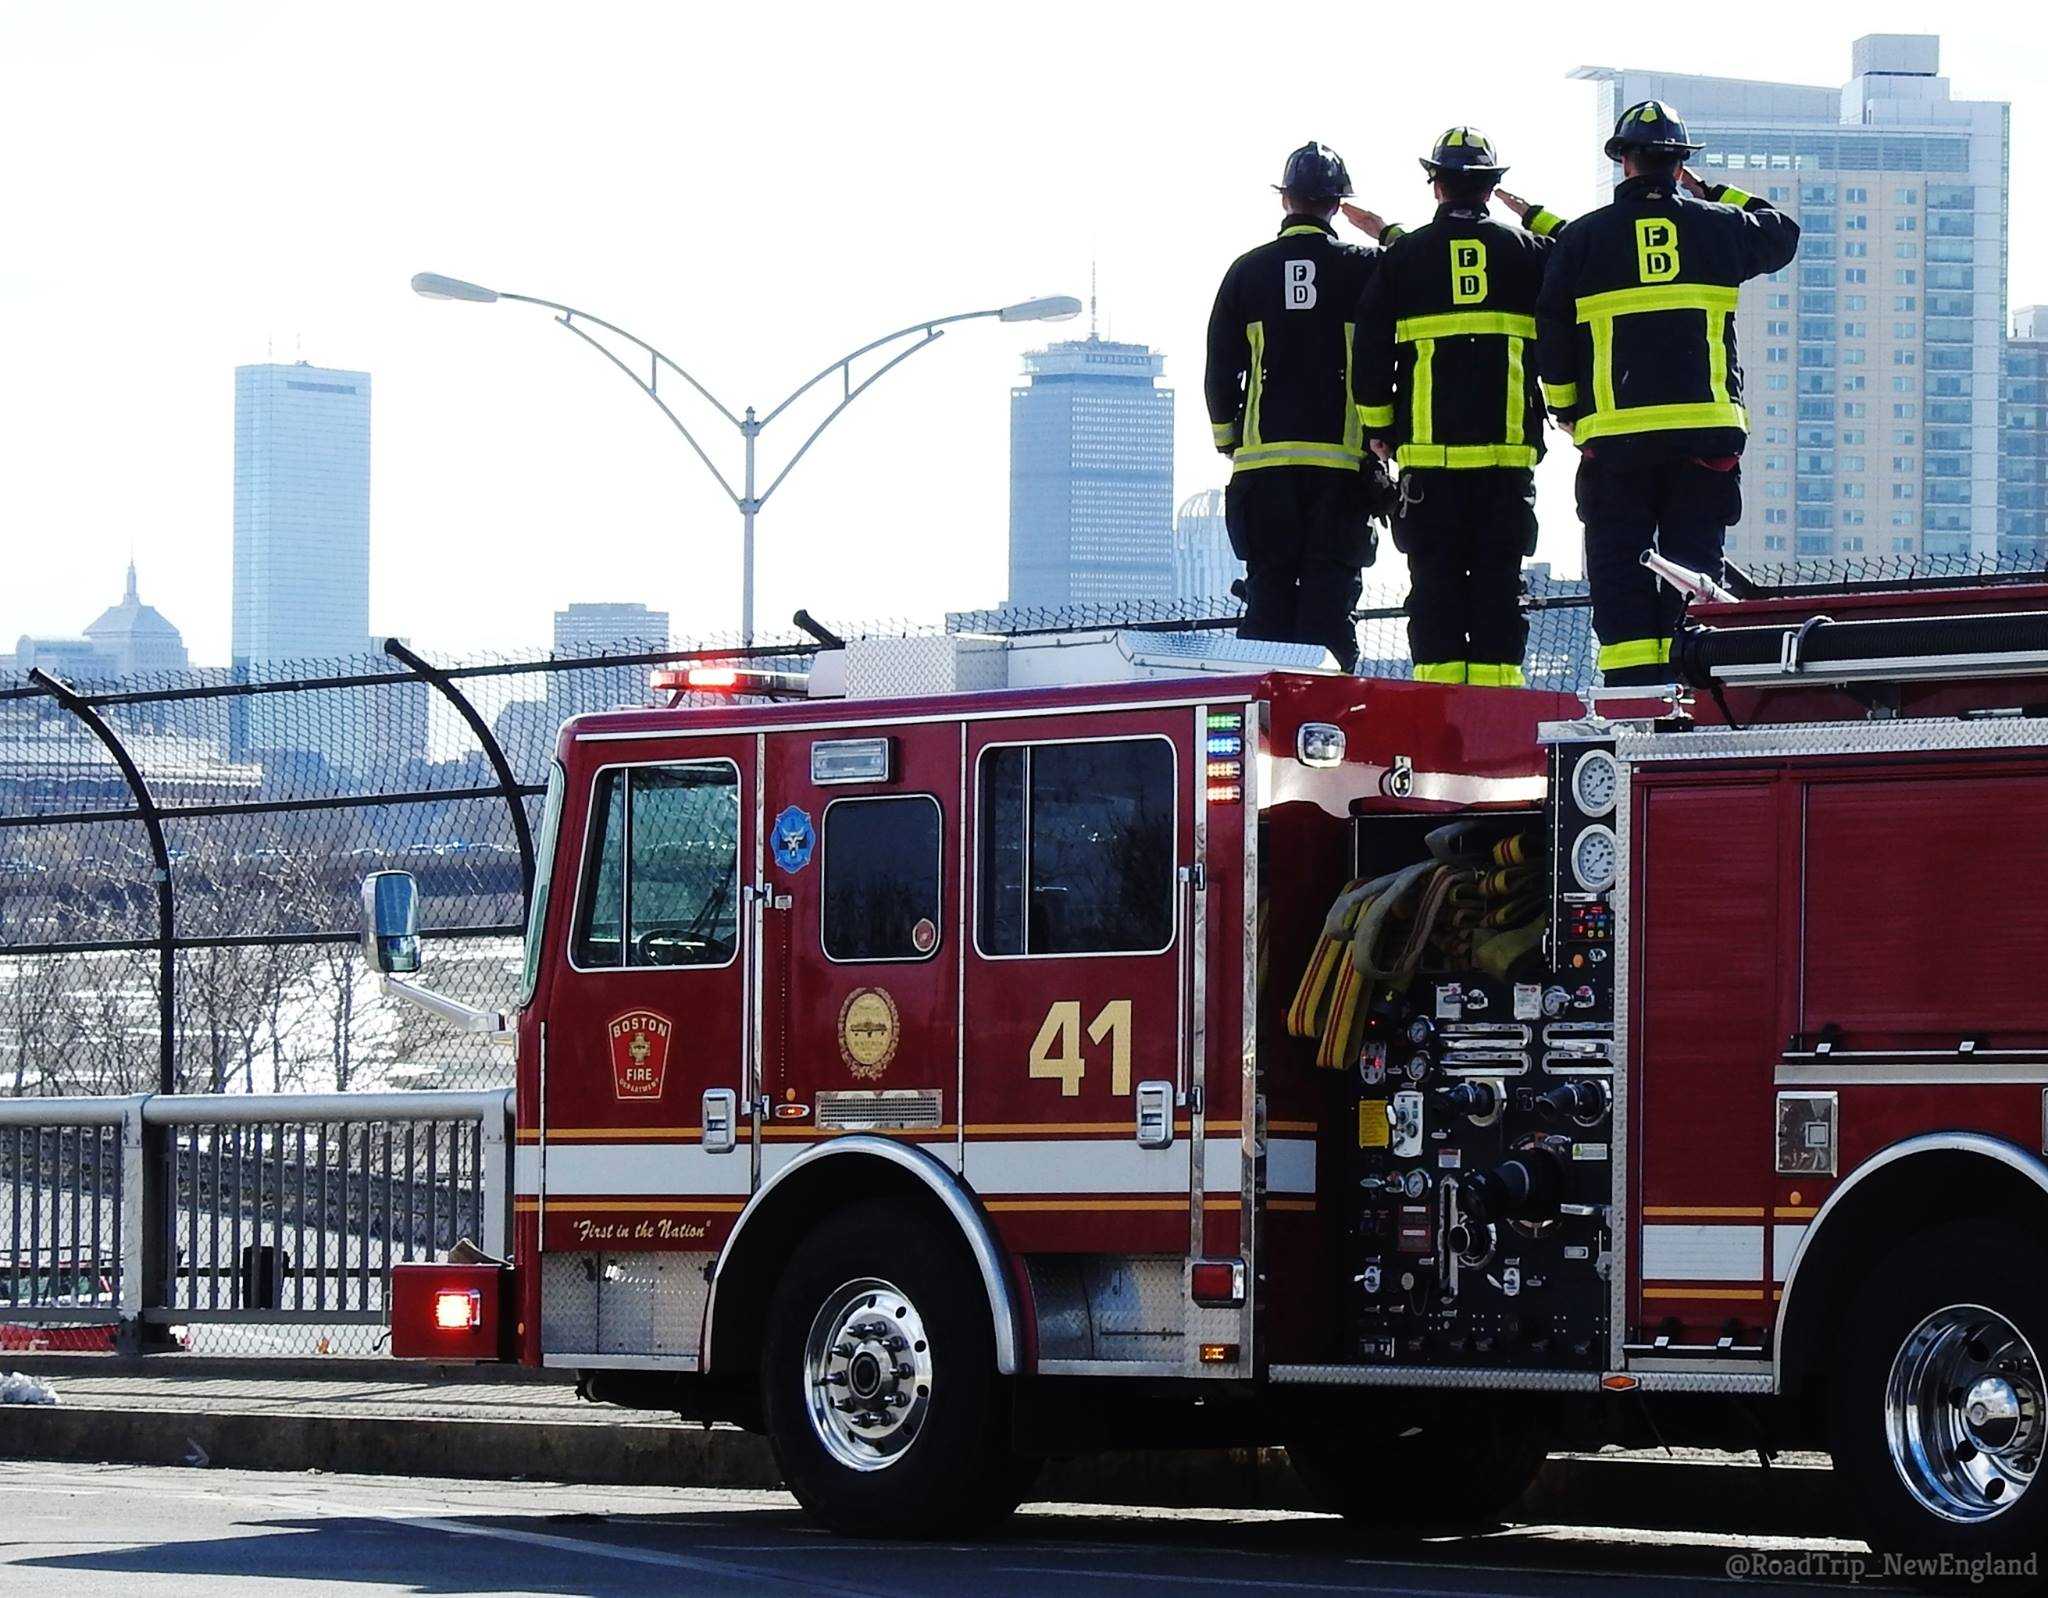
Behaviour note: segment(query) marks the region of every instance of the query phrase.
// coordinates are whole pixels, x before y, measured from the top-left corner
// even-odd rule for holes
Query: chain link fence
[[[514,988],[540,798],[560,722],[574,714],[691,695],[650,695],[650,672],[711,659],[801,670],[826,636],[856,638],[979,633],[1006,636],[1113,629],[1142,633],[1149,654],[1222,657],[1253,667],[1312,663],[1310,651],[1235,639],[1237,600],[961,613],[928,630],[902,624],[820,627],[746,650],[715,640],[687,647],[623,643],[591,656],[432,662],[393,639],[382,656],[294,664],[269,673],[205,670],[73,683],[36,673],[0,681],[0,1095],[300,1092],[500,1086],[510,1081],[507,1053],[406,1007],[375,1003],[358,944],[360,879],[373,870],[408,869],[420,882],[423,932],[436,940],[435,985],[473,1005],[500,1003]],[[1591,679],[1592,647],[1583,588],[1530,569],[1530,680],[1566,689]],[[1364,673],[1406,676],[1409,667],[1399,593],[1379,584],[1359,614]]]

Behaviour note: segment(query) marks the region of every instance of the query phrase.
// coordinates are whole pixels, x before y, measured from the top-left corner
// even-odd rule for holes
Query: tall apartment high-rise
[[[2034,567],[2048,560],[2048,305],[2023,306],[2015,313],[2013,336],[2006,346],[2004,435],[2001,450],[2001,554]]]
[[[1956,100],[1939,73],[1937,36],[1873,34],[1854,41],[1850,82],[1836,88],[1584,66],[1571,75],[1598,83],[1596,151],[1628,104],[1655,98],[1675,107],[1703,147],[1695,166],[1785,207],[1803,226],[1799,258],[1784,271],[1744,286],[1737,319],[1751,427],[1742,521],[1729,535],[1730,558],[1766,564],[1813,558],[1927,554],[1990,557],[1998,552],[2000,374],[2005,323],[2009,107],[2002,102]],[[1600,158],[1601,193],[1619,175]]]
[[[234,549],[231,655],[236,670],[260,677],[291,663],[361,657],[368,643],[370,440],[371,378],[367,372],[325,369],[302,362],[241,366],[235,370]],[[292,713],[285,696],[252,702],[236,736],[243,748],[293,751],[352,768],[366,758],[362,729],[343,708],[316,721]]]
[[[648,653],[667,649],[670,637],[670,614],[638,603],[573,603],[553,614],[553,650],[557,657],[576,658],[612,653]],[[547,705],[555,726],[573,715],[649,703],[651,667],[642,665],[598,668],[550,674]]]
[[[1143,345],[1102,340],[1092,332],[1087,339],[1060,342],[1025,356],[1027,384],[1012,389],[1009,605],[1054,607],[1074,604],[1167,601],[1174,593],[1173,514],[1173,390],[1159,386],[1164,357]]]

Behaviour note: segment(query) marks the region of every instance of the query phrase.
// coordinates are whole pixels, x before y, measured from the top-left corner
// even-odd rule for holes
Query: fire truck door
[[[752,1188],[752,1141],[747,1116],[751,907],[743,886],[754,877],[756,763],[754,737],[677,740],[655,758],[640,744],[619,744],[617,758],[597,765],[564,817],[564,856],[577,872],[565,968],[552,986],[540,1136],[543,1250],[614,1253],[716,1249]]]
[[[764,1180],[820,1140],[850,1132],[871,1132],[920,1145],[950,1166],[957,1162],[961,733],[958,723],[923,723],[839,733],[768,733],[763,760],[766,880],[761,945],[761,1172]]]
[[[1195,717],[1186,707],[974,723],[967,739],[970,875],[964,955],[964,1172],[1012,1244],[1025,1252],[1186,1254],[1200,1082],[1192,1044],[1190,930],[1200,898],[1194,849]]]

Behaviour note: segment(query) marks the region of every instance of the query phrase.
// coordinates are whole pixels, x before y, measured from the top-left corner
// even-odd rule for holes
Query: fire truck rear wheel
[[[1436,1393],[1421,1407],[1375,1407],[1364,1414],[1340,1416],[1337,1426],[1296,1435],[1287,1445],[1290,1461],[1317,1504],[1357,1525],[1388,1531],[1462,1528],[1492,1524],[1529,1489],[1546,1459],[1554,1431],[1547,1409],[1502,1394]],[[1428,1492],[1418,1495],[1413,1486],[1429,1483]]]
[[[797,1246],[773,1295],[761,1368],[765,1427],[786,1483],[814,1518],[848,1536],[936,1536],[983,1526],[1014,1509],[1030,1479],[1007,1450],[1008,1392],[995,1370],[994,1341],[985,1290],[961,1241],[912,1200],[882,1199],[859,1203],[826,1218]]]
[[[2023,1558],[2048,1548],[2048,1481],[2037,1482],[2048,1432],[2048,1251],[2016,1227],[1980,1220],[1930,1229],[1902,1243],[1869,1277],[1852,1302],[1836,1344],[1843,1356],[1831,1388],[1831,1443],[1836,1466],[1852,1490],[1867,1540],[1882,1553]]]

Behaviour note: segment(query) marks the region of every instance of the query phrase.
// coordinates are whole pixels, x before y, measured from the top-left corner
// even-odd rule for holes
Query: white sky
[[[0,551],[0,635],[75,632],[117,595],[132,548],[146,598],[179,624],[197,661],[226,658],[230,594],[233,365],[295,357],[374,372],[372,624],[441,653],[539,644],[562,601],[630,598],[671,608],[679,634],[737,622],[737,514],[652,406],[592,352],[529,307],[432,304],[406,290],[421,268],[578,304],[663,346],[732,406],[770,403],[837,354],[914,318],[1086,287],[1098,259],[1106,331],[1161,347],[1178,393],[1177,494],[1222,482],[1199,397],[1202,330],[1218,273],[1272,228],[1271,184],[1287,149],[1316,136],[1345,154],[1366,204],[1414,220],[1429,208],[1413,158],[1443,125],[1477,122],[1507,151],[1511,187],[1569,214],[1593,204],[1592,86],[1563,79],[1580,62],[1838,84],[1855,33],[1939,29],[1956,94],[2013,101],[2011,303],[2048,300],[2048,228],[2031,186],[2048,153],[2048,35],[2019,5],[1867,3],[1844,12],[1778,4],[1466,7],[1287,4],[949,6],[393,5],[14,4],[0,11]],[[1008,390],[1029,343],[1086,326],[963,327],[879,383],[815,447],[762,516],[760,613],[766,626],[801,604],[840,619],[916,616],[1000,599],[1006,570]],[[1541,556],[1579,567],[1565,459],[1544,471]],[[770,463],[808,430],[785,421],[762,442]],[[736,434],[700,434],[738,470]]]

